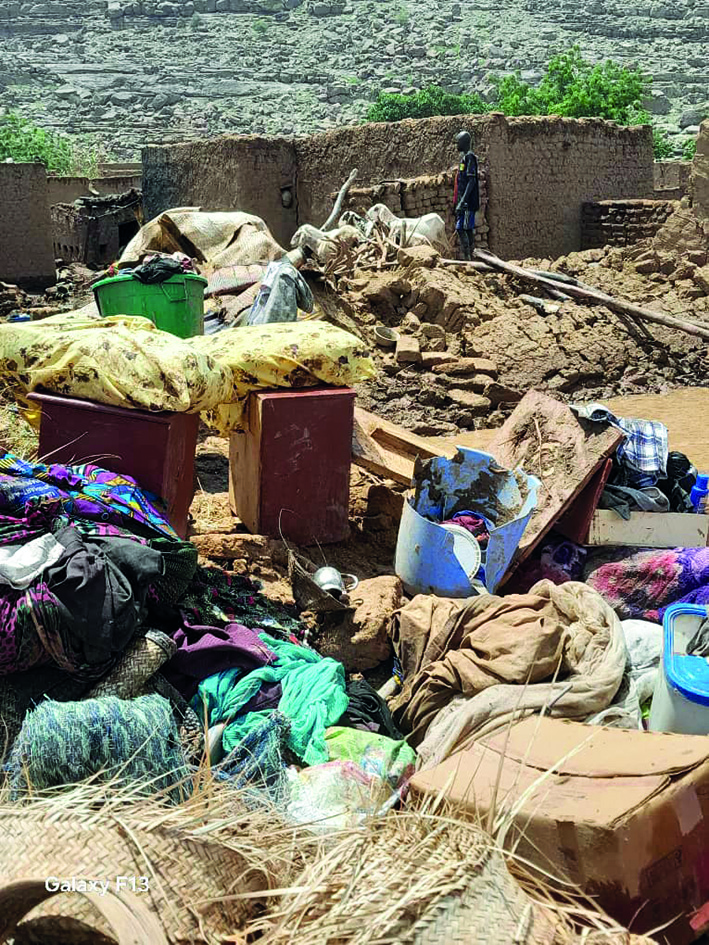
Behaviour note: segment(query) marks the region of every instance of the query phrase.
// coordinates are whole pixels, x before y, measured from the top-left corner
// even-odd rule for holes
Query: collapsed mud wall
[[[208,209],[243,209],[262,215],[279,239],[286,242],[300,223],[322,224],[330,212],[333,196],[353,168],[358,168],[358,186],[366,188],[397,181],[452,174],[457,161],[454,137],[464,127],[470,131],[486,177],[487,207],[488,245],[502,257],[557,256],[581,247],[581,209],[583,202],[614,198],[640,198],[653,196],[653,159],[650,127],[625,128],[600,120],[549,118],[507,118],[497,115],[434,118],[348,127],[304,138],[227,137],[174,147],[148,147],[144,152],[144,190],[147,212],[151,216],[172,206],[201,205]],[[290,206],[284,206],[282,191],[289,189]],[[403,207],[412,216],[413,207]]]
[[[669,217],[680,206],[676,200],[632,200],[613,200],[583,203],[582,212],[582,249],[598,248],[608,246],[629,246],[648,238],[654,237]]]

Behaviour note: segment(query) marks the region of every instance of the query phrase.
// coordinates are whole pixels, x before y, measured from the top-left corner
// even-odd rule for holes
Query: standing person
[[[471,149],[471,135],[466,131],[462,131],[456,137],[455,142],[460,155],[460,161],[456,176],[454,192],[454,207],[456,222],[456,232],[459,242],[461,254],[464,260],[471,260],[474,247],[474,235],[475,215],[480,206],[478,164],[478,159]]]

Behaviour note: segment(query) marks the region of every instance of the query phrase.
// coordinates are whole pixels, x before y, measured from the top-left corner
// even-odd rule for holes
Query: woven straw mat
[[[14,924],[27,915],[26,907],[17,914],[19,903],[12,914],[3,897],[14,883],[36,880],[44,884],[46,877],[73,877],[110,880],[115,891],[118,876],[149,877],[149,891],[133,897],[145,908],[149,917],[171,945],[215,940],[219,935],[234,935],[251,915],[248,901],[222,901],[235,893],[268,888],[267,878],[250,872],[248,880],[238,881],[246,866],[244,859],[236,852],[212,841],[196,839],[184,831],[162,825],[149,829],[129,812],[107,822],[96,819],[88,825],[79,822],[86,817],[65,813],[60,817],[19,809],[0,814],[0,833],[4,841],[0,846],[0,943],[4,942]],[[102,932],[110,934],[111,925],[98,919],[83,897],[75,894],[61,894],[42,907],[41,912],[70,917],[89,922]],[[24,898],[25,906],[35,905],[29,892]]]

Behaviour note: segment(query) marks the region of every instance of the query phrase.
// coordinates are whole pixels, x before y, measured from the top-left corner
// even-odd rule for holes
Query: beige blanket
[[[611,704],[621,683],[626,661],[626,649],[620,622],[612,610],[595,591],[575,581],[558,586],[547,580],[538,582],[528,593],[499,597],[491,595],[458,602],[419,595],[396,616],[392,630],[393,642],[405,673],[405,688],[390,702],[396,721],[418,747],[421,763],[427,767],[440,761],[465,740],[481,737],[508,723],[512,718],[543,710],[554,716],[585,719]]]

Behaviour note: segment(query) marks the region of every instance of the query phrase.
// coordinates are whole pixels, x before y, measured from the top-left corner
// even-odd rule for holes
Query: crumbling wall
[[[298,224],[296,201],[296,156],[293,143],[288,139],[250,136],[227,136],[212,140],[169,147],[149,146],[143,151],[143,193],[146,218],[150,219],[171,207],[198,206],[205,210],[223,210],[236,209],[262,217],[279,243],[287,245]]]
[[[142,186],[142,171],[102,176],[94,178],[83,176],[48,176],[48,198],[50,207],[60,203],[70,203],[81,197],[93,195],[107,195],[122,194],[132,190],[140,190]]]
[[[55,268],[51,234],[50,212],[47,197],[47,179],[45,166],[38,164],[0,164],[0,277],[0,281],[17,284],[25,288],[45,288],[55,283]]]
[[[702,123],[697,140],[697,150],[692,164],[691,187],[691,198],[695,216],[701,221],[709,221],[709,118]]]
[[[331,211],[333,194],[337,192],[353,168],[357,168],[359,189],[386,187],[399,181],[418,181],[410,186],[408,205],[400,204],[409,215],[418,215],[421,207],[439,208],[448,214],[453,172],[458,161],[453,138],[463,128],[470,130],[486,183],[486,219],[480,221],[479,237],[487,236],[490,249],[507,258],[562,255],[581,247],[581,207],[584,202],[615,198],[649,198],[653,196],[652,136],[649,126],[626,128],[600,120],[576,120],[553,117],[508,119],[499,115],[445,117],[349,127],[294,140],[251,137],[226,137],[196,144],[147,148],[144,154],[144,193],[149,217],[172,206],[201,205],[208,209],[239,208],[262,216],[282,244],[287,244],[299,224],[322,225]],[[295,196],[293,207],[285,208],[280,194],[286,188]],[[436,178],[435,183],[423,183],[424,178]]]
[[[122,249],[139,228],[138,218],[142,201],[140,192],[134,190],[119,196],[104,196],[84,197],[71,204],[57,204],[51,208],[53,242],[55,255],[66,263],[76,261],[101,267],[117,260]]]
[[[454,142],[455,135],[463,129],[469,130],[473,138],[473,146],[484,166],[487,152],[488,130],[492,120],[487,116],[458,116],[404,121],[388,124],[368,124],[342,128],[295,141],[298,167],[298,198],[300,222],[321,225],[331,210],[331,194],[339,189],[353,168],[358,170],[358,187],[365,187],[402,179],[412,179],[452,172],[458,160]]]
[[[654,186],[656,199],[678,200],[687,195],[689,191],[692,163],[691,161],[655,161],[653,169],[654,173]]]
[[[490,128],[488,159],[489,187],[487,214],[491,249],[504,258],[522,258],[530,256],[557,257],[581,248],[581,207],[584,202],[615,198],[644,198],[653,196],[653,158],[652,135],[650,126],[622,127],[614,123],[595,119],[569,119],[557,117],[508,119],[496,114],[494,128]]]
[[[644,239],[654,237],[670,216],[678,207],[677,201],[671,200],[613,200],[584,203],[582,209],[582,249],[589,249],[607,246],[623,246],[632,245]]]

